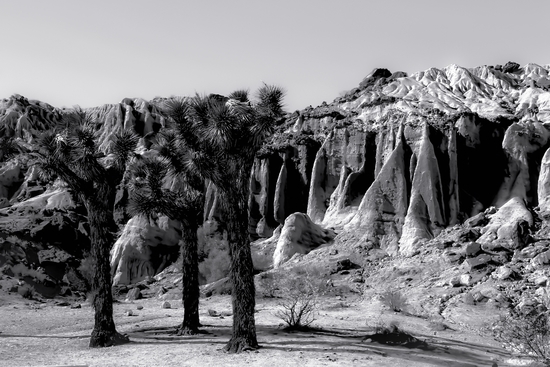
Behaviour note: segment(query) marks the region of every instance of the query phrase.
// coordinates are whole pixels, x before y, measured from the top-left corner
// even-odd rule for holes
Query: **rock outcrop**
[[[303,213],[295,213],[287,217],[281,230],[273,256],[273,266],[276,268],[292,257],[295,253],[305,254],[318,247],[331,241],[335,236],[334,231],[325,229],[313,223],[309,217]]]
[[[111,251],[111,268],[114,285],[135,283],[157,274],[177,259],[179,252],[178,244],[181,237],[181,231],[177,222],[170,220],[166,217],[160,217],[155,223],[151,223],[147,218],[136,216],[129,220]]]
[[[481,247],[495,241],[508,250],[520,250],[529,239],[527,230],[534,225],[531,209],[539,207],[542,218],[548,218],[550,185],[550,93],[549,66],[507,64],[503,66],[483,66],[469,69],[454,65],[440,69],[432,68],[409,75],[377,68],[356,87],[333,101],[290,114],[257,155],[252,171],[249,204],[249,234],[254,239],[267,239],[264,254],[270,253],[274,242],[282,246],[274,251],[277,266],[297,252],[307,252],[325,242],[332,230],[339,233],[334,242],[366,250],[411,256],[438,242],[438,234],[472,218],[466,225],[486,226],[479,240]],[[124,245],[119,243],[113,253],[113,271],[118,282],[128,282],[155,274],[172,255],[169,249],[154,258],[166,237],[174,249],[177,235],[161,234],[155,226],[137,226],[132,221],[123,231]],[[141,135],[140,150],[145,154],[154,140],[154,135],[167,124],[158,106],[163,100],[124,99],[121,103],[86,109],[96,120],[99,144],[105,151],[114,132],[129,128]],[[39,132],[61,124],[68,111],[16,95],[0,101],[0,136],[19,141],[22,153],[28,152]],[[50,189],[47,183],[41,183],[21,153],[11,160],[5,159],[0,167],[0,206],[10,218],[17,203],[31,200]],[[204,217],[223,221],[215,188],[208,184]],[[117,222],[122,228],[130,218],[124,210],[126,194],[121,189],[117,198]],[[486,211],[492,206],[501,209],[494,216]],[[261,269],[270,266],[262,259]]]
[[[433,68],[408,76],[404,73],[391,73],[384,69],[377,69],[363,80],[358,87],[332,102],[291,115],[265,150],[262,161],[283,156],[272,151],[287,137],[290,147],[295,147],[296,136],[302,136],[324,142],[317,152],[311,169],[306,212],[313,222],[326,228],[333,227],[342,230],[337,239],[367,249],[378,247],[390,254],[412,255],[444,229],[457,224],[493,205],[500,207],[517,197],[528,207],[539,206],[546,211],[548,186],[547,150],[549,146],[550,122],[550,97],[547,66],[529,64],[523,67],[483,66],[469,70],[453,64],[441,70]],[[270,196],[262,193],[262,218],[274,217],[273,226],[289,213],[281,210],[280,197]],[[304,182],[292,181],[284,163],[279,172],[271,171],[266,164],[262,166],[262,175],[256,170],[255,183],[277,175],[287,186],[303,188]],[[301,165],[300,156],[294,156],[294,165]],[[260,236],[269,235],[270,231],[255,231]]]

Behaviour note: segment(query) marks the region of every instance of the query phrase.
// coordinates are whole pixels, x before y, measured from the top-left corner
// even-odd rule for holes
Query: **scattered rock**
[[[481,249],[481,245],[479,243],[475,242],[469,242],[464,245],[462,250],[467,257],[476,255]]]
[[[136,308],[138,310],[142,310],[144,307],[141,305],[137,305]]]
[[[132,310],[127,310],[125,313],[126,316],[134,316],[134,314]]]
[[[540,276],[540,277],[535,278],[534,282],[536,286],[544,286],[546,285],[548,281],[548,277],[544,276]]]
[[[82,308],[81,304],[74,304],[69,308],[74,309],[78,309]]]
[[[485,265],[491,261],[491,257],[486,254],[482,254],[474,258],[470,258],[465,260],[462,265],[464,266],[465,270],[469,272],[473,270],[481,267]]]
[[[466,304],[470,305],[474,305],[475,303],[475,301],[471,293],[469,292],[465,293],[464,293],[462,297],[462,301]]]
[[[478,303],[481,302],[487,298],[481,291],[474,291],[476,292],[472,292],[471,295],[473,300]]]
[[[476,215],[468,219],[464,222],[464,225],[468,227],[474,227],[485,226],[489,221],[486,214],[483,212],[481,212]]]
[[[208,309],[208,311],[207,311],[209,316],[214,317],[218,317],[221,315],[218,312],[212,309]]]
[[[541,266],[550,264],[550,250],[548,250],[537,255],[531,260],[531,264],[535,265],[536,266]]]
[[[169,309],[171,308],[171,304],[167,301],[163,302],[161,307],[164,309]]]
[[[333,269],[332,274],[340,272],[341,272],[342,275],[344,271],[348,271],[348,275],[349,274],[349,270],[355,269],[359,269],[362,267],[357,264],[353,263],[350,259],[342,259],[344,260],[339,260],[336,264],[335,268]]]
[[[494,279],[503,281],[504,280],[508,279],[513,275],[513,271],[507,266],[499,266],[491,275]]]
[[[460,276],[459,281],[461,285],[468,286],[472,284],[472,276],[469,274],[464,274]]]
[[[143,298],[141,293],[140,289],[136,287],[137,288],[132,288],[128,293],[126,299],[127,301],[138,300],[142,298]]]

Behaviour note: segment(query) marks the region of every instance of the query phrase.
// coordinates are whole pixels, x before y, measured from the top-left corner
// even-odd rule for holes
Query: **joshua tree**
[[[90,227],[91,255],[96,267],[92,282],[93,305],[95,310],[95,322],[89,347],[105,347],[128,341],[127,337],[117,333],[113,318],[110,266],[109,261],[110,249],[114,242],[114,234],[117,230],[113,215],[113,210],[117,185],[121,182],[125,168],[137,146],[138,138],[134,133],[127,131],[114,134],[111,146],[107,156],[100,152],[96,143],[96,133],[91,121],[82,111],[76,111],[72,116],[72,122],[68,122],[63,130],[45,132],[38,140],[38,150],[34,153],[35,163],[39,168],[43,179],[50,179],[57,177],[63,181],[86,208]]]
[[[231,262],[230,279],[232,284],[233,334],[225,349],[230,352],[237,352],[258,347],[254,320],[255,294],[253,270],[248,232],[248,201],[250,176],[254,157],[265,137],[272,132],[275,124],[283,115],[282,104],[283,92],[280,88],[265,85],[257,91],[257,99],[254,103],[249,100],[247,91],[237,91],[226,97],[217,95],[197,96],[188,100],[175,98],[166,102],[164,111],[176,124],[182,147],[193,163],[187,166],[197,175],[214,183],[218,190],[223,207],[223,213],[227,226]]]
[[[130,198],[129,205],[129,213],[135,215],[144,215],[149,218],[159,214],[165,215],[172,219],[180,221],[182,225],[182,239],[179,244],[182,258],[184,319],[178,330],[178,335],[191,334],[197,333],[200,325],[198,309],[199,303],[198,262],[198,243],[197,230],[202,221],[202,215],[204,204],[204,182],[187,168],[193,164],[186,152],[182,151],[176,134],[171,131],[165,131],[158,139],[158,144],[154,147],[164,156],[146,157],[141,160],[137,160],[130,167],[131,177],[129,183]],[[171,181],[171,188],[164,187]]]

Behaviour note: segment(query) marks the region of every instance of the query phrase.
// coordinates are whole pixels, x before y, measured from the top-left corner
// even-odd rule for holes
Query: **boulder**
[[[113,285],[138,283],[150,276],[154,276],[176,260],[179,253],[179,241],[181,235],[178,222],[170,220],[166,217],[160,217],[155,221],[151,221],[141,216],[135,216],[124,227],[120,236],[111,250],[111,273],[113,277]]]
[[[281,225],[275,229],[272,236],[266,239],[260,239],[255,241],[251,243],[251,254],[254,267],[254,270],[265,271],[273,267],[273,263],[274,253],[277,246],[278,241],[280,237],[283,226]]]
[[[127,294],[126,300],[129,301],[138,300],[142,298],[144,298],[143,297],[139,288],[132,288]]]
[[[511,199],[498,210],[498,212],[491,216],[489,224],[481,230],[482,236],[476,241],[482,245],[489,245],[495,241],[509,250],[521,249],[526,245],[529,237],[528,228],[533,225],[533,217],[529,210],[527,209],[523,200],[517,197]]]
[[[335,232],[329,229],[325,229],[316,224],[304,213],[294,213],[287,218],[281,232],[273,257],[273,264],[274,268],[278,268],[282,264],[291,258],[294,254],[298,253],[305,254],[322,245],[331,242],[335,236]]]

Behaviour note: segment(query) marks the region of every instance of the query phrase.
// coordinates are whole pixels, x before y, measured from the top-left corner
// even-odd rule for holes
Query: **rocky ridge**
[[[333,101],[292,113],[261,150],[254,164],[251,183],[249,232],[259,240],[254,245],[257,268],[264,269],[281,265],[296,253],[305,254],[322,245],[351,249],[366,256],[413,256],[442,246],[449,261],[466,261],[451,245],[440,245],[448,232],[468,227],[474,220],[483,223],[483,230],[467,239],[483,252],[497,254],[503,249],[511,254],[532,247],[544,249],[548,200],[548,147],[550,115],[549,66],[507,64],[503,66],[486,66],[470,69],[452,65],[440,70],[435,68],[409,75],[376,68],[358,86]],[[36,224],[11,219],[34,216],[49,224],[48,213],[56,212],[56,221],[85,237],[85,223],[81,216],[67,224],[66,218],[79,211],[57,201],[45,211],[32,205],[32,199],[47,203],[54,190],[64,190],[59,184],[43,183],[28,166],[23,153],[3,163],[0,171],[5,217],[10,219],[0,226],[2,233],[43,243],[53,248],[60,246],[52,236],[35,237],[31,230]],[[156,224],[135,226],[124,210],[125,192],[120,189],[117,214],[122,235],[113,250],[113,273],[121,283],[134,283],[161,272],[173,258],[178,236],[177,228],[161,219]],[[165,122],[158,106],[161,100],[125,99],[120,103],[87,110],[96,118],[99,144],[106,149],[111,133],[120,129],[132,129],[142,136],[139,149],[144,153]],[[40,131],[62,124],[64,110],[19,96],[13,96],[0,102],[0,123],[3,136],[19,139],[22,144],[31,145]],[[205,219],[219,218],[215,190],[208,188]],[[0,263],[6,269],[15,265],[15,260]],[[164,248],[162,256],[153,255],[158,248]],[[29,268],[39,267],[40,263],[27,263]],[[461,237],[457,246],[465,244]],[[70,241],[80,243],[81,237]],[[500,208],[495,214],[492,207]]]

